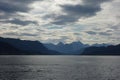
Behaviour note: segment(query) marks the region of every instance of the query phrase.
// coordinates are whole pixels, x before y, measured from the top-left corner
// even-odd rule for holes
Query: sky
[[[56,43],[60,42],[69,43],[76,41],[80,41],[87,44],[103,43],[118,44],[120,43],[120,0],[0,0],[0,35],[1,37],[18,38],[25,40],[37,40],[44,43]]]

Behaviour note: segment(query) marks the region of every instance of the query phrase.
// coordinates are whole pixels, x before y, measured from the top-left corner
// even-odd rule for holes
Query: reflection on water
[[[120,80],[120,62],[119,64],[120,57],[114,56],[1,56],[0,59],[0,80]]]

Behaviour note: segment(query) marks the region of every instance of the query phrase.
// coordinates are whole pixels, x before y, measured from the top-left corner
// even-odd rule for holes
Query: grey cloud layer
[[[29,9],[28,4],[29,4],[33,1],[29,0],[0,0],[0,13],[3,13],[3,15],[0,15],[0,19],[6,19],[15,15],[16,15],[16,12],[26,12],[30,10],[30,7]]]
[[[19,34],[15,32],[10,32],[6,33],[3,33],[3,35],[16,36],[25,36],[29,37],[34,36],[34,37],[38,35],[36,34],[25,33],[21,33]]]
[[[0,13],[3,13],[3,15],[0,15],[0,19],[1,19],[5,20],[2,22],[6,23],[10,23],[24,26],[32,23],[35,24],[37,24],[37,22],[33,21],[28,21],[24,20],[24,21],[19,19],[15,19],[15,17],[17,17],[21,16],[16,13],[19,12],[26,12],[26,13],[32,9],[29,5],[30,4],[35,1],[38,1],[36,0],[0,0]],[[14,19],[12,20],[7,20],[10,18]]]
[[[36,24],[37,26],[37,22],[35,21],[31,21],[27,20],[25,21],[18,19],[14,18],[16,19],[3,21],[5,23],[9,23],[18,25],[25,26],[31,24]]]
[[[30,10],[30,7],[27,6],[35,0],[0,0],[0,12],[9,13],[13,13],[18,11],[21,12],[25,12]]]
[[[87,34],[92,35],[99,35],[108,36],[112,35],[111,31],[98,32],[92,31],[86,31]]]
[[[54,21],[51,23],[55,24],[59,24],[60,25],[72,22],[74,22],[81,18],[85,18],[93,16],[95,16],[97,12],[101,11],[102,9],[101,8],[101,4],[107,1],[111,1],[109,0],[83,0],[83,4],[72,5],[70,4],[60,5],[60,7],[61,7],[63,12],[67,14],[63,15],[60,15],[54,18]]]
[[[38,40],[45,42],[56,42],[54,43],[61,42],[65,42],[67,43],[78,40],[82,41],[86,43],[90,43],[91,44],[96,42],[97,43],[107,42],[107,43],[111,42],[116,43],[120,42],[119,33],[120,35],[120,16],[119,11],[120,13],[120,8],[119,6],[120,0],[0,0],[0,26],[1,24],[0,31],[0,35],[4,37],[14,37],[23,39]],[[117,41],[112,41],[113,39]]]
[[[97,33],[93,31],[86,31],[86,33],[92,35],[96,35]]]

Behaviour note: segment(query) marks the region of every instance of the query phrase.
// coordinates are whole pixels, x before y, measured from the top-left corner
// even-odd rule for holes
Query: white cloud
[[[54,43],[55,40],[55,43],[59,42],[59,41],[68,43],[79,40],[85,43],[93,44],[94,43],[112,43],[116,44],[120,42],[120,36],[119,38],[120,30],[120,13],[119,15],[120,9],[120,2],[119,0],[115,0],[101,4],[101,6],[102,10],[100,11],[94,16],[86,18],[79,18],[79,20],[68,24],[58,25],[50,23],[53,22],[55,17],[57,17],[60,15],[66,15],[66,14],[62,9],[60,6],[60,5],[64,5],[68,4],[73,5],[81,4],[82,6],[82,0],[45,0],[41,1],[38,1],[34,2],[29,5],[32,9],[26,12],[16,12],[16,14],[11,16],[12,17],[7,18],[3,19],[5,18],[0,19],[0,35],[4,37],[12,37],[17,38],[34,40],[38,40],[42,42],[50,42]],[[29,24],[24,26],[11,23],[3,23],[2,21],[13,19],[16,18],[25,21],[34,21],[38,23],[39,24]],[[95,35],[91,35],[86,33],[86,31],[92,31],[98,33]],[[1,14],[0,12],[0,17],[4,15],[3,11]],[[112,35],[107,35],[109,33]],[[75,16],[74,14],[73,16]]]

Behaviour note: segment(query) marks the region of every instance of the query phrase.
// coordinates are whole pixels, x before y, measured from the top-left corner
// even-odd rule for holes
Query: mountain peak
[[[72,42],[71,44],[83,45],[83,43],[79,41],[75,41],[77,42]]]
[[[62,46],[60,45],[64,45],[64,43],[63,42],[60,42],[56,45]]]

